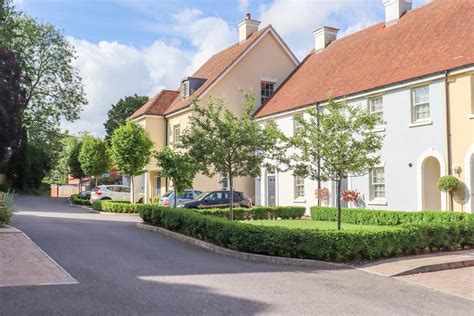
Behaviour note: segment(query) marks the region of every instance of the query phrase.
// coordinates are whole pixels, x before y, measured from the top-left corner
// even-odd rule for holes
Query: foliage
[[[82,139],[74,137],[69,139],[69,145],[66,151],[67,153],[67,164],[69,173],[73,178],[82,179],[85,175],[80,163],[79,156],[81,151],[82,143]]]
[[[157,165],[161,168],[161,176],[166,178],[171,179],[172,184],[175,192],[174,197],[174,205],[177,205],[177,195],[183,193],[185,189],[192,188],[194,178],[197,172],[197,166],[186,153],[181,153],[173,150],[166,145],[160,152],[156,153],[155,157],[157,161]]]
[[[210,99],[203,107],[196,103],[193,108],[196,114],[190,117],[189,127],[183,133],[179,147],[187,150],[191,158],[202,173],[208,176],[219,174],[228,179],[230,191],[234,191],[234,177],[250,176],[255,177],[260,174],[260,168],[266,158],[272,155],[282,133],[277,130],[275,124],[258,124],[252,117],[255,106],[255,99],[253,95],[245,95],[245,102],[243,106],[243,114],[239,117],[233,113],[223,99]],[[232,217],[232,207],[231,205],[231,219]],[[230,198],[233,199],[233,192]]]
[[[427,211],[418,212],[390,211],[362,209],[343,208],[342,211],[342,221],[346,223],[366,225],[390,225],[413,224],[425,224],[423,223],[435,224],[465,222],[470,222],[474,223],[474,215],[465,213],[455,212]],[[311,207],[311,216],[313,220],[322,221],[333,221],[337,220],[337,208],[331,207],[313,206],[315,207]]]
[[[312,179],[320,181],[332,180],[337,182],[337,203],[340,214],[341,202],[341,184],[344,178],[351,176],[360,176],[368,173],[379,161],[379,157],[376,153],[382,148],[382,136],[373,131],[378,119],[375,115],[368,113],[365,109],[355,106],[350,106],[345,102],[339,102],[329,99],[328,104],[323,108],[312,108],[307,111],[306,115],[294,117],[302,126],[292,139],[292,143],[298,148],[298,152],[294,157],[296,163],[294,171],[295,175],[308,176]],[[338,221],[338,229],[340,229],[340,215]]]
[[[108,116],[107,120],[104,124],[105,129],[107,134],[105,139],[109,139],[112,135],[115,129],[124,124],[129,117],[150,99],[146,96],[138,96],[136,93],[132,96],[128,96],[120,99],[117,103],[112,105],[110,110],[108,112]]]
[[[4,193],[5,192],[0,192],[0,228],[3,224],[4,225],[9,223],[12,215],[13,207],[13,193],[8,192]]]
[[[96,184],[97,182],[97,178],[108,169],[109,165],[109,159],[108,161],[106,142],[99,138],[94,137],[89,135],[85,135],[80,150],[78,158],[82,169],[85,175],[92,176],[96,176]]]
[[[343,201],[348,202],[358,203],[360,199],[360,192],[359,192],[356,190],[346,190],[341,192]]]
[[[458,189],[461,183],[457,177],[450,175],[449,175],[441,177],[438,181],[438,187],[440,191],[447,192],[451,193],[452,192]]]
[[[133,122],[127,122],[126,124],[116,129],[113,134],[111,140],[110,156],[114,164],[122,173],[130,176],[131,182],[131,192],[130,196],[132,204],[134,201],[134,190],[133,177],[144,173],[144,168],[151,158],[153,145],[148,133],[143,127]]]
[[[315,196],[317,200],[326,204],[330,203],[329,202],[330,196],[329,189],[327,188],[319,188],[315,190]]]
[[[115,184],[115,180],[111,177],[101,177],[98,181],[97,185],[111,185]]]
[[[271,207],[263,206],[259,206],[251,208],[233,208],[234,215],[233,219],[238,221],[245,220],[274,220],[279,218],[282,219],[298,219],[305,215],[305,207],[287,206],[275,206]],[[196,211],[202,214],[226,218],[230,218],[230,209],[200,209]]]
[[[246,224],[200,214],[191,210],[167,208],[154,205],[139,205],[140,216],[146,223],[158,226],[238,251],[252,253],[275,256],[311,259],[329,261],[341,261],[345,262],[393,256],[401,254],[408,254],[433,250],[456,248],[474,244],[474,231],[472,223],[444,223],[440,225],[425,224],[395,227],[390,230],[385,229],[370,231],[357,230],[349,231],[306,229],[290,229],[279,227],[264,227]]]
[[[0,134],[0,172],[2,172],[7,161],[12,152],[17,150],[20,144],[22,133],[22,122],[21,118],[24,107],[25,91],[20,85],[22,78],[21,70],[13,53],[9,52],[0,46]]]
[[[87,198],[81,197],[81,196],[77,194],[72,194],[70,198],[72,203],[74,204],[81,205],[89,206],[90,204],[89,199]]]
[[[80,179],[84,177],[84,173],[81,168],[78,156],[79,156],[80,150],[82,143],[82,139],[79,137],[65,134],[61,143],[61,150],[58,158],[54,166],[45,181],[49,183],[63,184],[68,183],[69,174],[75,178]]]
[[[161,199],[161,197],[159,196],[155,196],[151,198],[150,201],[152,204],[158,204]]]
[[[298,220],[286,220],[282,219],[282,220],[271,221],[267,220],[263,220],[241,221],[244,223],[255,225],[277,227],[283,227],[291,229],[307,229],[330,230],[336,230],[335,222],[325,221],[319,221],[303,219]],[[398,228],[395,226],[387,226],[365,225],[350,224],[344,223],[343,231],[354,230],[365,230],[374,231],[391,230]]]
[[[118,213],[138,213],[138,207],[142,204],[130,203],[127,201],[115,201],[105,200],[103,201],[96,201],[92,204],[92,208],[97,211],[105,212]]]

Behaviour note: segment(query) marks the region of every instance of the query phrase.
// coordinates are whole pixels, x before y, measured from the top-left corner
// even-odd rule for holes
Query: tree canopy
[[[107,134],[106,138],[110,138],[112,135],[114,130],[125,123],[128,117],[129,117],[150,99],[146,96],[139,96],[135,93],[133,96],[129,96],[122,98],[115,104],[113,104],[111,108],[108,112],[108,116],[107,120],[104,124],[105,129]]]
[[[96,176],[96,182],[98,177],[108,170],[109,166],[109,161],[108,159],[106,142],[100,138],[94,137],[90,135],[85,135],[83,139],[82,145],[78,156],[81,167],[85,175],[92,176]]]

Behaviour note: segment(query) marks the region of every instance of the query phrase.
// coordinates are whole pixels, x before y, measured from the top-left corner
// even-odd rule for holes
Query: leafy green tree
[[[81,168],[86,176],[94,176],[96,184],[97,186],[97,177],[101,176],[108,169],[109,165],[108,155],[107,149],[106,142],[99,138],[94,137],[90,135],[85,135],[81,146],[78,158]]]
[[[135,93],[133,96],[129,96],[122,98],[115,104],[111,108],[108,112],[108,118],[104,125],[107,134],[106,138],[109,139],[112,135],[114,130],[125,123],[128,117],[129,117],[150,99],[146,96],[139,96]]]
[[[122,173],[130,176],[131,182],[131,203],[134,203],[134,184],[133,177],[144,173],[144,168],[151,158],[153,145],[148,133],[143,127],[133,122],[127,122],[126,124],[121,126],[114,131],[111,138],[110,156],[113,163]]]
[[[281,134],[276,128],[275,124],[260,124],[251,118],[255,105],[255,99],[253,95],[247,94],[243,106],[243,114],[239,117],[232,113],[223,99],[210,99],[203,107],[196,103],[193,108],[197,115],[191,117],[189,127],[184,131],[179,147],[188,150],[189,155],[198,168],[204,175],[211,176],[219,173],[228,179],[231,193],[231,205],[230,216],[233,220],[233,207],[234,177],[250,176],[255,177],[260,174],[260,169],[266,158],[271,157]]]
[[[156,153],[155,157],[157,161],[157,165],[162,169],[161,174],[162,176],[170,179],[173,185],[175,193],[174,196],[174,205],[177,206],[177,195],[183,193],[185,189],[192,188],[193,180],[198,170],[196,165],[187,154],[174,151],[166,145],[160,152]]]
[[[296,162],[294,169],[295,175],[308,176],[312,179],[321,181],[332,180],[337,182],[337,197],[338,219],[337,228],[341,230],[341,185],[344,178],[350,176],[356,177],[367,174],[380,160],[378,153],[382,147],[383,136],[373,131],[377,123],[376,116],[359,107],[348,106],[346,102],[336,102],[332,98],[324,108],[312,108],[306,111],[305,115],[295,117],[302,127],[291,140],[297,149],[293,158]]]

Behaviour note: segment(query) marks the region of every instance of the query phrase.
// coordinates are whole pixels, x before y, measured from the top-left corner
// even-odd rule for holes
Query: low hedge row
[[[89,206],[90,204],[89,199],[82,198],[81,196],[77,194],[72,194],[70,198],[72,203],[78,205],[84,205]]]
[[[122,201],[103,200],[99,201],[94,201],[91,206],[94,210],[103,212],[120,213],[139,213],[138,206],[141,204],[132,204],[127,201]]]
[[[403,224],[418,224],[429,223],[433,224],[467,222],[474,223],[474,215],[465,213],[455,212],[430,211],[414,212],[392,211],[361,209],[353,209],[343,208],[341,214],[342,222],[351,224],[374,225],[386,225],[391,226]],[[324,221],[337,221],[337,208],[331,207],[315,206],[311,208],[311,217],[313,220]]]
[[[278,227],[264,227],[229,221],[225,219],[200,214],[191,210],[167,208],[153,205],[139,205],[139,211],[144,222],[178,232],[234,250],[245,252],[267,255],[341,262],[347,262],[421,252],[449,248],[457,248],[467,245],[474,245],[474,231],[472,223],[468,222],[432,224],[403,225],[393,230],[367,231],[343,231],[290,229]]]
[[[297,219],[302,217],[305,213],[305,207],[300,207],[290,206],[282,207],[278,206],[274,207],[270,207],[258,206],[259,207],[247,208],[233,208],[233,216],[234,220],[268,220],[280,218],[283,219]],[[226,218],[230,218],[230,209],[199,209],[198,212],[202,214]]]

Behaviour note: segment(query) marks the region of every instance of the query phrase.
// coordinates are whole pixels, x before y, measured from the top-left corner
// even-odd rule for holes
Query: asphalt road
[[[404,315],[409,314],[472,315],[474,308],[472,301],[428,289],[399,280],[382,277],[355,270],[323,270],[253,263],[225,257],[149,232],[140,230],[135,227],[136,218],[107,215],[88,214],[85,210],[71,207],[63,200],[55,200],[44,197],[22,196],[16,198],[17,211],[24,212],[14,216],[12,224],[23,231],[77,280],[80,284],[27,287],[0,288],[0,315],[41,314],[102,314],[218,315],[227,314],[251,315],[256,314],[335,314]]]

